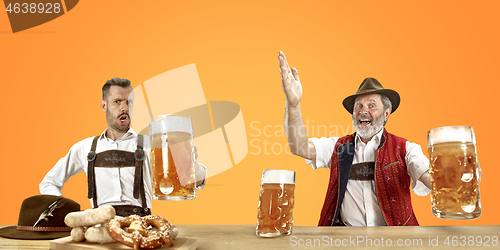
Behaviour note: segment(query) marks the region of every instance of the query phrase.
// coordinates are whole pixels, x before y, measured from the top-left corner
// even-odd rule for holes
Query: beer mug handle
[[[195,186],[196,190],[199,190],[204,188],[206,181],[207,174],[207,170],[205,166],[202,164],[196,161],[195,164],[197,165],[195,169],[195,173],[196,181]]]
[[[481,181],[482,170],[480,166],[479,161],[476,161],[476,162],[477,167],[476,172],[477,177],[478,185]]]

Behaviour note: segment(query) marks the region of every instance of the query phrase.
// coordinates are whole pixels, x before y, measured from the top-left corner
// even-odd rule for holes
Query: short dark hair
[[[115,86],[119,86],[124,88],[128,87],[132,88],[131,83],[132,82],[128,79],[121,78],[117,77],[115,77],[105,82],[102,88],[102,99],[105,100],[108,95],[110,87],[114,85]]]

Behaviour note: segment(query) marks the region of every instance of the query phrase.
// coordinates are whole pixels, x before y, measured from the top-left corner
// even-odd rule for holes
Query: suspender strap
[[[143,176],[143,161],[145,157],[145,154],[143,148],[143,135],[139,134],[138,137],[137,149],[134,153],[135,161],[135,166],[134,187],[133,192],[134,198],[139,199],[139,197],[141,198],[142,202],[142,206],[143,208],[147,208],[146,202],[144,185]]]
[[[375,162],[362,162],[360,163],[352,164],[352,168],[349,176],[349,180],[360,180],[365,181],[374,180],[375,166]]]
[[[88,186],[88,197],[89,199],[93,198],[93,207],[97,209],[97,198],[95,182],[95,173],[94,169],[96,156],[97,156],[96,151],[97,141],[100,136],[95,136],[92,143],[91,149],[87,156],[88,164],[87,176]]]
[[[142,204],[143,209],[147,210],[147,204],[145,194],[144,182],[143,177],[143,165],[145,157],[145,153],[143,149],[143,143],[144,139],[143,135],[138,134],[137,150],[134,152],[135,164],[134,184],[133,192],[133,196],[137,199],[141,198]],[[95,136],[92,144],[91,149],[87,156],[88,164],[87,176],[88,186],[88,198],[93,200],[93,207],[96,208],[98,207],[97,201],[97,197],[95,175],[95,167],[97,154],[96,149],[98,138],[101,136]],[[102,164],[102,159],[101,158],[106,156],[100,155],[99,158],[100,160],[100,164]],[[105,154],[110,151],[106,151],[100,154]],[[100,165],[97,167],[101,167]]]

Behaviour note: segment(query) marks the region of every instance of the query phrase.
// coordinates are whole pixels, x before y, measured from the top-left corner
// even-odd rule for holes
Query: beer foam
[[[433,145],[438,143],[453,142],[464,142],[462,143],[470,142],[475,143],[475,137],[474,132],[472,127],[468,126],[450,126],[446,127],[443,127],[432,129],[428,131],[428,146]]]
[[[264,170],[262,175],[262,179],[261,184],[268,183],[272,183],[291,184],[295,184],[295,177],[296,173],[294,171],[284,170],[277,170],[271,169],[273,170]]]
[[[159,134],[170,132],[185,132],[193,135],[193,130],[191,120],[189,116],[162,115],[150,120],[149,127],[149,135],[151,136],[155,134]]]

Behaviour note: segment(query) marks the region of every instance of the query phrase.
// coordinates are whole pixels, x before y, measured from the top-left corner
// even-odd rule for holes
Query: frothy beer
[[[169,117],[167,116],[164,123],[153,125],[152,132],[156,132],[151,137],[151,155],[152,179],[153,198],[160,200],[179,200],[192,199],[196,197],[193,140],[193,136],[190,132],[191,127],[191,123],[186,124],[175,117]]]
[[[271,237],[290,234],[292,230],[293,222],[294,195],[295,183],[295,172],[283,170],[265,170],[263,174],[261,186],[257,220],[257,226],[256,231],[257,235],[265,237]],[[268,173],[266,178],[266,171],[284,171],[284,173]],[[284,177],[279,175],[289,175],[289,177]]]
[[[467,140],[467,139],[456,141],[460,134],[455,133],[453,137],[449,137],[444,133],[439,134],[440,139],[429,145],[430,169],[430,173],[432,180],[432,189],[431,193],[432,211],[434,215],[440,218],[455,219],[472,219],[481,216],[481,210],[477,170],[476,149],[473,140]]]

